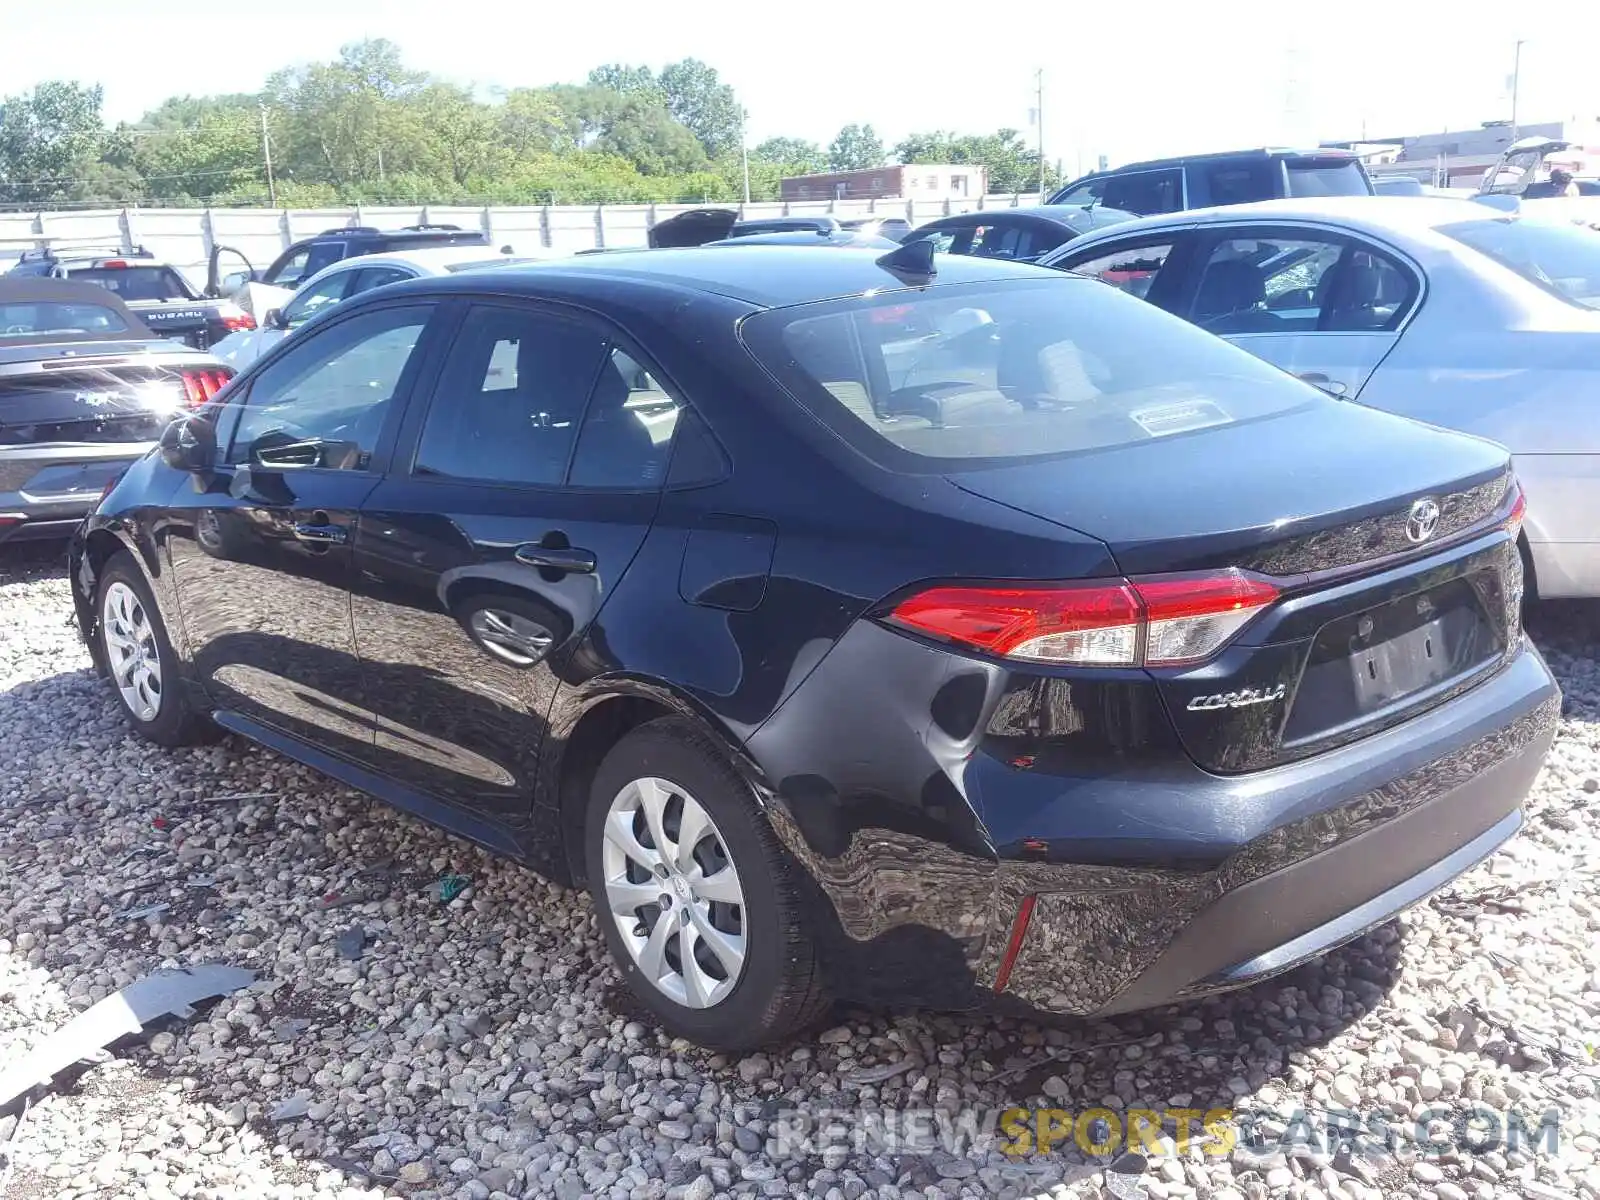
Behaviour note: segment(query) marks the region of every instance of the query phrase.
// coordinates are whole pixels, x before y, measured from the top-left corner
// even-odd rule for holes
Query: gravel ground
[[[95,1001],[163,963],[224,962],[257,970],[261,980],[186,1021],[171,1019],[63,1078],[20,1117],[0,1117],[0,1200],[40,1196],[432,1196],[493,1197],[929,1196],[1306,1197],[1600,1197],[1600,791],[1600,607],[1549,608],[1533,628],[1566,690],[1566,717],[1522,836],[1443,896],[1327,959],[1256,989],[1181,1009],[1090,1024],[1037,1025],[1003,1018],[843,1012],[813,1038],[736,1061],[669,1042],[631,1013],[619,995],[586,901],[269,753],[237,741],[176,754],[149,747],[127,732],[66,621],[69,588],[53,558],[12,553],[0,568],[0,1063]],[[997,1112],[1010,1106],[1235,1108],[1244,1126],[1274,1136],[1304,1113],[1316,1129],[1331,1109],[1387,1115],[1403,1136],[1386,1153],[1367,1155],[1310,1142],[1275,1151],[1213,1141],[1092,1159],[1078,1149],[1012,1158],[982,1139],[973,1147],[861,1139],[796,1145],[791,1111]],[[1472,1106],[1560,1114],[1559,1150],[1417,1145]],[[467,876],[471,886],[447,904],[428,890],[444,871]],[[157,902],[169,907],[143,919],[115,914]],[[1416,1128],[1431,1104],[1446,1124]]]

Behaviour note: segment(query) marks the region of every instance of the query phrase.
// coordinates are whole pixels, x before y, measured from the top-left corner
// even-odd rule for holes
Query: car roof
[[[331,275],[366,268],[390,265],[409,267],[429,276],[445,274],[452,268],[468,266],[499,267],[501,260],[508,262],[521,258],[536,258],[542,255],[501,255],[492,247],[481,245],[452,245],[445,246],[422,247],[412,250],[394,250],[347,257],[330,264],[294,288],[299,291]]]
[[[70,339],[57,338],[53,340],[138,340],[157,337],[115,293],[97,284],[59,278],[30,276],[0,276],[0,304],[35,304],[48,303],[92,305],[110,310],[124,321],[126,328],[122,330],[77,334]]]
[[[911,285],[878,262],[888,251],[842,247],[824,251],[814,246],[769,245],[648,249],[579,256],[535,265],[498,267],[486,272],[465,272],[430,282],[435,289],[442,283],[451,290],[477,290],[491,277],[495,292],[541,294],[555,289],[566,295],[603,293],[610,284],[715,294],[763,308],[780,307],[878,291],[897,290]],[[931,286],[1012,278],[1039,278],[1038,268],[992,259],[953,256],[941,257]]]
[[[1311,158],[1325,158],[1358,161],[1360,157],[1353,152],[1340,148],[1256,147],[1238,150],[1181,155],[1127,163],[1082,177],[1091,178],[1139,170],[1160,168],[1195,162],[1199,163],[1238,159]]]
[[[1190,210],[1138,219],[1105,227],[1073,241],[1072,246],[1157,232],[1215,224],[1250,224],[1283,221],[1326,223],[1376,235],[1419,234],[1454,223],[1509,215],[1476,200],[1445,197],[1376,195],[1278,199],[1235,205]]]

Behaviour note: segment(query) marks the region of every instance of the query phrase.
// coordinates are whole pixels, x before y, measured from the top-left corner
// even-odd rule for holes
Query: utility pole
[[[748,113],[746,109],[741,108],[741,153],[743,177],[743,194],[744,202],[747,206],[751,201],[751,195],[746,125]]]
[[[1046,161],[1044,155],[1043,122],[1043,71],[1041,67],[1036,73],[1036,118],[1037,152],[1039,168],[1039,201],[1042,205],[1046,199]]]
[[[269,190],[270,207],[277,208],[277,201],[274,173],[271,156],[268,117],[268,107],[264,104],[260,105],[262,145],[265,169]]]
[[[1517,40],[1515,46],[1511,93],[1511,139],[1513,143],[1518,140],[1518,99],[1520,76],[1520,51],[1526,40]]]

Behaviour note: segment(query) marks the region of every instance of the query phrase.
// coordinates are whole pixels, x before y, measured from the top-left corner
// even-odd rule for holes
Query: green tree
[[[552,153],[559,149],[570,150],[575,149],[566,114],[557,99],[546,89],[520,88],[506,94],[497,114],[497,139],[507,150],[519,157]]]
[[[566,115],[575,144],[580,150],[614,154],[631,162],[643,175],[661,175],[698,171],[706,166],[706,157],[699,142],[689,130],[675,120],[666,109],[643,94],[620,93],[604,88],[559,86],[550,90]]]
[[[737,148],[742,144],[743,112],[731,86],[721,82],[716,71],[699,59],[687,58],[663,68],[660,77],[660,87],[668,112],[699,140],[706,154],[713,157]]]
[[[460,188],[474,177],[482,177],[494,171],[507,152],[497,140],[497,121],[489,108],[475,100],[466,88],[435,81],[424,88],[403,106],[406,116],[420,122],[422,136],[430,150],[424,173],[447,178]]]
[[[257,98],[245,94],[213,97],[172,97],[131,125],[121,126],[106,138],[101,157],[102,165],[127,171],[129,180],[142,180],[153,198],[207,203],[215,196],[246,190],[266,191],[261,142],[261,115]]]
[[[31,204],[72,197],[74,186],[97,161],[104,129],[101,117],[102,89],[65,81],[50,81],[39,84],[32,92],[11,96],[0,102],[0,203]]]
[[[828,159],[823,150],[815,143],[792,137],[773,137],[765,140],[752,149],[750,155],[753,163],[757,161],[778,166],[790,175],[822,172],[827,169]]]
[[[991,135],[959,135],[945,130],[913,134],[896,145],[893,156],[901,163],[923,163],[982,164],[987,168],[988,187],[991,192],[1029,192],[1039,188],[1039,162],[1037,152],[1028,148],[1017,129],[1003,128]],[[1047,166],[1045,187],[1053,186],[1055,172]]]
[[[665,103],[665,98],[660,85],[649,66],[635,66],[620,64],[607,64],[590,70],[586,85],[626,94],[640,94]]]
[[[870,124],[852,124],[843,127],[828,149],[828,168],[835,171],[864,169],[882,165],[885,157],[883,144]]]

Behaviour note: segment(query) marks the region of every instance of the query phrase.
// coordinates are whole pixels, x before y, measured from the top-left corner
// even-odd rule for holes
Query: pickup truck
[[[49,248],[26,251],[7,275],[19,277],[58,278],[96,285],[116,295],[150,331],[158,336],[203,350],[232,333],[256,328],[255,318],[232,300],[218,295],[202,296],[174,266],[157,260],[141,246],[125,252],[121,247],[81,247],[73,248]]]

